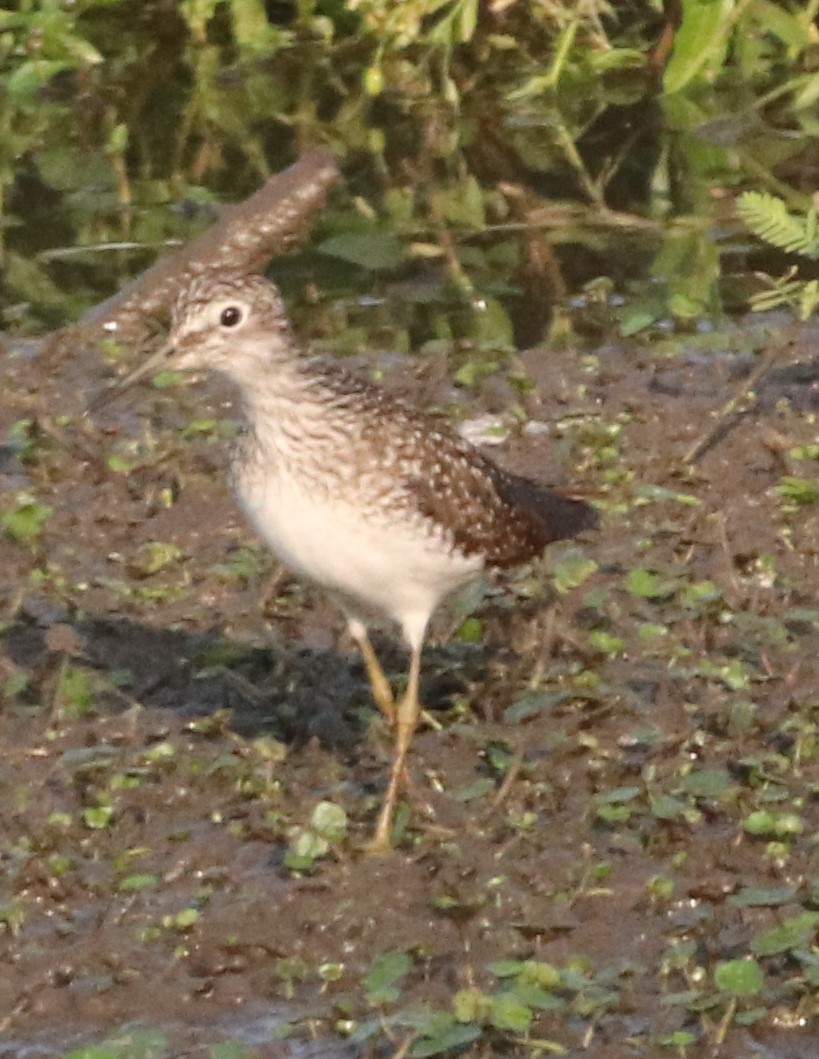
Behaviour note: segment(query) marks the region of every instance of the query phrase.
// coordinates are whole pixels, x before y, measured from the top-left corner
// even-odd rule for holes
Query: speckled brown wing
[[[491,566],[510,567],[535,557],[552,541],[571,537],[598,524],[598,513],[586,502],[561,495],[530,479],[507,472],[458,435],[444,421],[420,411],[336,364],[311,360],[309,370],[325,392],[325,400],[353,413],[356,430],[368,455],[377,454],[382,467],[391,467],[395,481],[402,481],[418,513],[434,522],[455,549],[466,555],[479,555]]]
[[[597,512],[586,502],[559,494],[530,479],[507,472],[477,450],[454,438],[451,445],[439,445],[437,457],[428,477],[414,479],[413,486],[420,512],[446,527],[454,546],[465,555],[480,554],[488,565],[502,568],[514,566],[534,558],[551,542],[573,536],[596,525],[599,519]]]

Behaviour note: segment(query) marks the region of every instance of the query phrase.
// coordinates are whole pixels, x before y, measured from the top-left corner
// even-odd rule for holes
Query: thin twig
[[[753,392],[761,379],[769,373],[774,366],[782,357],[785,351],[793,348],[795,341],[791,339],[774,347],[757,366],[748,378],[744,379],[731,397],[718,412],[714,422],[683,456],[684,464],[695,464],[718,441],[726,435],[742,415],[746,414],[751,408],[742,408],[743,404]]]
[[[503,780],[494,797],[490,803],[492,810],[497,810],[507,797],[517,778],[523,763],[524,757],[524,747],[522,739],[516,747],[514,755],[507,769]]]

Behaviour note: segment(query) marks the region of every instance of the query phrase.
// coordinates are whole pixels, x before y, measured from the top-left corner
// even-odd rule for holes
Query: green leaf
[[[384,78],[383,69],[380,64],[375,64],[367,67],[364,72],[362,78],[362,85],[367,96],[375,97],[381,95],[384,89]]]
[[[83,820],[86,826],[92,830],[102,830],[106,829],[113,819],[114,813],[114,809],[112,805],[99,805],[86,808],[83,812]]]
[[[680,601],[685,608],[692,610],[699,610],[703,604],[718,602],[723,596],[714,581],[706,580],[688,585],[682,594]]]
[[[499,993],[491,998],[490,1022],[495,1028],[521,1034],[528,1032],[533,1018],[533,1013],[530,1007],[523,1003],[513,991]]]
[[[689,1031],[680,1030],[676,1031],[660,1040],[661,1044],[668,1047],[674,1047],[680,1049],[680,1054],[684,1055],[687,1047],[695,1042],[696,1036]]]
[[[181,551],[178,546],[170,542],[154,541],[149,541],[140,546],[135,556],[128,562],[128,569],[130,573],[144,577],[150,577],[165,567],[180,560],[182,556]]]
[[[703,503],[698,497],[665,487],[651,484],[647,484],[636,487],[635,495],[644,501],[671,501],[690,506],[699,506]]]
[[[744,822],[743,826],[745,831],[750,834],[759,836],[774,835],[776,828],[776,815],[770,811],[766,810],[757,810],[750,813]]]
[[[657,819],[664,820],[673,820],[684,819],[688,810],[686,803],[670,795],[660,795],[655,797],[650,797],[650,809],[652,813]]]
[[[573,552],[554,566],[554,581],[556,590],[560,593],[564,594],[584,583],[598,568],[598,564],[594,561],[577,552]]]
[[[483,193],[480,184],[474,176],[470,175],[453,187],[442,189],[438,194],[438,199],[445,217],[451,224],[462,226],[469,229],[482,229],[486,222]]]
[[[184,379],[183,373],[172,370],[164,370],[157,373],[152,379],[152,384],[156,389],[163,390],[173,388],[183,383]]]
[[[373,232],[371,233],[350,233],[334,236],[319,245],[317,249],[325,255],[341,259],[372,271],[388,270],[397,268],[406,260],[407,254],[403,246],[393,234],[385,232]]]
[[[313,861],[327,854],[329,850],[328,842],[309,828],[298,833],[292,844],[292,849],[286,854],[285,859],[286,866],[293,870],[299,870],[309,867]]]
[[[749,814],[744,823],[744,828],[749,834],[758,835],[771,835],[780,838],[803,833],[805,825],[801,817],[793,813],[776,813],[765,810],[758,810]]]
[[[347,815],[344,809],[328,801],[321,801],[316,806],[311,816],[310,827],[322,838],[331,844],[340,841],[346,833],[347,827]]]
[[[630,819],[633,811],[627,804],[602,804],[596,810],[596,816],[600,819],[612,825],[624,824]]]
[[[471,332],[470,337],[477,350],[494,350],[511,351],[515,349],[513,327],[510,317],[499,300],[495,298],[485,297],[474,301],[471,317]]]
[[[682,779],[680,786],[681,790],[694,797],[715,798],[725,793],[731,787],[731,780],[728,771],[722,768],[703,768],[694,770]]]
[[[789,212],[786,203],[781,199],[768,193],[746,191],[737,200],[737,209],[743,221],[758,238],[785,251],[800,254],[810,258],[819,257],[819,238],[817,234],[817,212],[814,208],[804,215],[795,215]]]
[[[764,27],[765,32],[776,36],[788,47],[799,53],[810,46],[812,40],[809,20],[801,17],[798,10],[788,11],[787,6],[781,3],[774,3],[769,0],[754,0],[753,11],[760,27]]]
[[[134,463],[133,457],[129,457],[118,453],[113,453],[106,458],[106,466],[114,473],[120,473],[127,474],[133,469]]]
[[[504,712],[503,717],[506,723],[516,723],[534,716],[550,711],[556,706],[568,700],[571,696],[565,691],[554,692],[536,691],[528,691],[521,694]]]
[[[479,0],[462,0],[457,9],[457,38],[460,43],[466,43],[471,40],[476,28],[478,19]]]
[[[491,1009],[491,998],[485,993],[476,987],[460,989],[455,995],[452,1003],[454,1016],[459,1023],[474,1023],[483,1022],[487,1017]]]
[[[773,907],[793,901],[797,891],[789,887],[775,887],[771,888],[757,887],[743,887],[742,889],[728,898],[728,904],[738,907]]]
[[[15,69],[12,74],[5,79],[5,93],[11,103],[21,103],[29,100],[57,74],[71,67],[71,63],[66,61],[37,59],[24,62]]]
[[[151,873],[136,873],[124,877],[120,880],[119,889],[122,892],[135,892],[152,887],[158,882],[158,876]]]
[[[258,51],[264,50],[265,55],[269,57],[271,50],[271,40],[275,40],[276,34],[273,25],[268,21],[263,0],[230,0],[233,34],[237,45],[241,50]]]
[[[501,960],[489,963],[488,970],[497,977],[502,978],[515,977],[521,974],[526,966],[526,961],[514,960]]]
[[[760,956],[770,956],[812,944],[819,922],[819,912],[804,912],[788,919],[778,926],[770,930],[759,933],[752,939],[750,947],[754,954]]]
[[[565,1006],[565,1001],[548,990],[534,984],[518,980],[513,989],[514,996],[527,1008],[544,1011],[556,1010]]]
[[[467,618],[463,621],[456,634],[456,638],[461,642],[468,643],[480,643],[483,638],[483,622],[478,618],[473,616]]]
[[[719,988],[736,996],[745,997],[754,995],[761,990],[764,982],[764,975],[761,967],[755,960],[747,958],[719,962],[715,968],[714,977],[715,983]]]
[[[110,1051],[118,1059],[163,1059],[167,1054],[167,1037],[164,1031],[157,1029],[126,1026],[112,1034],[100,1047]]]
[[[525,960],[520,968],[518,975],[519,981],[547,990],[557,988],[562,982],[560,971],[553,965],[544,961],[532,960]]]
[[[373,963],[370,971],[365,980],[365,985],[369,1002],[375,1004],[392,1002],[398,998],[399,994],[397,984],[406,974],[412,965],[411,957],[404,951],[396,950],[384,954],[376,958]]]
[[[665,69],[663,80],[663,90],[669,94],[677,92],[701,73],[708,64],[722,55],[728,44],[726,29],[734,5],[733,0],[682,0],[683,20],[674,36],[672,55]]]
[[[658,318],[659,313],[640,306],[626,308],[620,315],[619,331],[621,336],[625,338],[636,334],[654,324]]]
[[[595,801],[599,804],[621,804],[631,801],[641,793],[641,788],[636,786],[630,786],[628,787],[620,787],[601,792],[595,795]]]
[[[201,917],[200,911],[194,907],[186,907],[173,916],[167,917],[163,920],[164,924],[180,931],[184,931],[188,930],[196,924]]]
[[[663,578],[658,574],[645,568],[636,568],[629,571],[625,579],[625,588],[630,594],[638,597],[655,599],[666,598],[672,595],[676,588],[676,581],[667,577]]]
[[[608,658],[613,658],[619,656],[624,650],[627,642],[621,637],[614,636],[603,630],[591,630],[586,637],[589,645],[594,651],[598,652]]]
[[[641,622],[637,628],[637,636],[639,640],[644,641],[667,637],[670,633],[669,627],[660,623],[650,622]]]
[[[776,487],[777,492],[786,500],[797,506],[803,506],[819,502],[819,480],[802,478],[794,476],[785,476]]]
[[[88,672],[80,667],[72,666],[66,666],[60,673],[57,687],[56,700],[62,707],[70,707],[72,715],[78,717],[89,712],[92,704],[93,698],[92,690]]]
[[[35,543],[41,534],[43,527],[53,513],[53,509],[49,505],[38,502],[25,492],[17,495],[15,508],[0,515],[0,525],[6,534],[11,538],[30,547]]]
[[[418,1059],[422,1059],[468,1045],[478,1039],[482,1034],[482,1027],[474,1023],[464,1024],[457,1023],[452,1015],[445,1019],[438,1019],[436,1025],[430,1027],[429,1031],[423,1034],[411,1047],[409,1055]]]

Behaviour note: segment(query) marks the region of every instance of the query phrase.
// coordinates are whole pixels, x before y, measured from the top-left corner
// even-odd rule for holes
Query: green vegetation
[[[502,352],[574,325],[584,331],[606,319],[627,335],[674,321],[685,328],[733,306],[729,282],[741,228],[730,220],[732,199],[745,188],[773,193],[793,211],[810,209],[803,159],[817,133],[816,0],[788,3],[682,0],[674,33],[675,4],[547,4],[526,0],[492,6],[473,0],[387,0],[279,5],[271,22],[261,0],[186,0],[173,5],[127,0],[29,1],[0,16],[0,208],[7,327],[64,322],[141,270],[167,241],[187,238],[209,222],[213,203],[243,196],[305,144],[328,142],[343,160],[349,187],[318,220],[318,239],[278,274],[292,298],[313,282],[321,298],[344,296],[332,306],[332,343],[347,350],[374,338],[404,348],[429,339]],[[362,308],[355,297],[364,292],[388,299]],[[564,291],[587,291],[567,312]],[[802,312],[814,301],[802,292]]]
[[[773,195],[748,191],[739,196],[738,207],[740,215],[754,234],[772,246],[811,261],[819,260],[819,202],[815,202],[808,210],[796,215],[789,211],[785,201]],[[759,292],[752,299],[752,306],[759,311],[766,311],[784,305],[793,307],[802,321],[807,320],[819,305],[819,279],[803,280],[798,277],[798,266],[794,264],[786,276],[776,279],[768,278],[771,290]]]

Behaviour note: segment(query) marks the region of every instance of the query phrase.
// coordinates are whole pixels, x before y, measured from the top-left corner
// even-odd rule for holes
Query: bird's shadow
[[[193,718],[229,710],[231,729],[245,738],[267,733],[286,743],[300,744],[315,738],[327,748],[351,752],[362,739],[370,716],[371,699],[363,665],[357,654],[344,654],[295,646],[282,649],[237,642],[216,631],[206,632],[159,628],[123,617],[87,616],[76,619],[22,616],[9,623],[0,635],[0,650],[28,677],[22,700],[35,707],[53,697],[54,673],[65,661],[99,672],[103,678],[93,700],[96,710],[115,711],[136,703]],[[478,645],[453,645],[430,650],[432,665],[422,688],[425,704],[432,708],[448,706],[453,695],[461,692],[483,667],[483,653]],[[375,640],[388,672],[403,673],[407,659],[399,646],[386,639]]]

